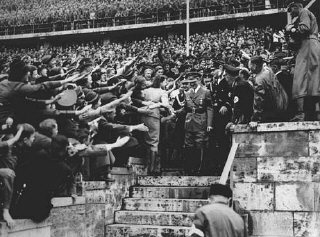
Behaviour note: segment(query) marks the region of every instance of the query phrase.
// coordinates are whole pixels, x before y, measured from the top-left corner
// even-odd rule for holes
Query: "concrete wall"
[[[53,208],[48,219],[41,223],[35,223],[30,220],[17,220],[16,227],[10,230],[4,222],[0,222],[0,236],[3,237],[58,237],[105,237],[105,225],[114,223],[114,212],[121,209],[123,199],[129,196],[129,187],[137,183],[137,174],[141,175],[145,174],[144,166],[133,163],[130,169],[124,168],[113,168],[112,175],[116,182],[107,185],[105,182],[84,182],[78,183],[78,197],[74,198],[70,197],[54,198],[52,200]]]
[[[254,131],[246,126],[238,126],[234,128],[233,141],[239,143],[239,146],[233,166],[232,176],[234,191],[234,199],[239,201],[242,206],[251,212],[253,220],[253,236],[312,237],[320,237],[320,122],[306,122],[302,123],[286,123],[260,124]]]

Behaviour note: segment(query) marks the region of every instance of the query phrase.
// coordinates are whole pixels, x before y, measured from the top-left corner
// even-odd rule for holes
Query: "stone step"
[[[123,200],[123,209],[125,210],[136,211],[156,211],[161,212],[159,211],[166,212],[189,212],[193,213],[194,212],[200,207],[209,203],[209,201],[205,199],[167,199],[147,198],[127,198]]]
[[[9,228],[5,222],[0,222],[0,236],[3,237],[50,237],[51,233],[50,228],[51,224],[49,222],[45,221],[40,223],[36,223],[31,220],[27,219],[16,219],[15,221],[15,225],[11,228]]]
[[[186,186],[195,186],[193,187],[209,186],[214,183],[219,181],[220,177],[212,176],[155,176],[139,176],[138,179],[138,184],[142,186],[175,186],[179,187]]]
[[[183,237],[187,236],[188,233],[190,228],[188,227],[174,226],[162,226],[140,225],[134,225],[118,224],[114,224],[112,225],[107,225],[106,228],[106,237],[156,237],[160,236],[167,237]]]
[[[135,225],[133,224],[143,225],[147,225],[168,226],[191,226],[194,218],[194,213],[176,212],[161,212],[139,211],[116,211],[115,214],[115,223],[120,224],[128,224]]]
[[[186,199],[207,199],[208,197],[209,191],[209,187],[145,187],[135,186],[137,187],[132,187],[130,190],[130,197],[135,198],[162,198],[167,199],[165,198]]]

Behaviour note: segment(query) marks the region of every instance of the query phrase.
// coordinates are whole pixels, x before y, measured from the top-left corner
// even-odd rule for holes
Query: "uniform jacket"
[[[262,71],[255,76],[254,85],[254,100],[252,121],[263,122],[276,122],[283,121],[288,107],[288,97],[279,81],[278,81],[270,68],[264,67]]]
[[[243,220],[233,209],[229,208],[226,204],[218,203],[206,205],[197,210],[194,222],[195,227],[203,232],[205,237],[246,237],[245,225]]]
[[[211,96],[209,91],[204,87],[200,87],[196,93],[192,89],[186,93],[186,100],[184,108],[187,114],[186,117],[186,124],[185,128],[189,131],[200,131],[204,130],[208,127],[212,127],[213,119],[213,109]]]
[[[209,89],[211,93],[212,97],[213,106],[215,110],[215,111],[219,111],[222,106],[226,106],[230,112],[232,104],[231,93],[231,89],[229,85],[225,79],[223,78],[218,84],[218,80],[213,81],[215,82],[210,83]]]
[[[233,115],[232,122],[235,124],[244,124],[249,123],[253,112],[253,100],[254,92],[252,86],[246,81],[242,80],[238,77],[235,82],[234,82],[232,86],[233,108]]]

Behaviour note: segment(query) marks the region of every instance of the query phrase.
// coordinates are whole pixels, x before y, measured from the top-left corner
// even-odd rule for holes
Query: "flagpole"
[[[187,4],[186,9],[186,53],[188,57],[190,53],[190,29],[189,25],[190,21],[190,17],[189,12],[190,12],[190,8],[189,3],[190,5],[190,0],[186,0],[186,6]]]

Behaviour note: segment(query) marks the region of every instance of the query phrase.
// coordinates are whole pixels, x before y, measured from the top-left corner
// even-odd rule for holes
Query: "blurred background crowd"
[[[126,0],[107,0],[109,1],[93,0],[86,1],[82,0],[73,0],[69,1],[57,0],[21,0],[17,1],[5,0],[0,0],[0,28],[1,34],[8,34],[29,33],[78,29],[144,23],[149,23],[162,21],[179,20],[186,18],[186,0],[177,0],[173,1],[167,0],[144,0],[140,1]],[[190,17],[203,17],[261,10],[279,8],[284,8],[284,0],[190,0]]]

